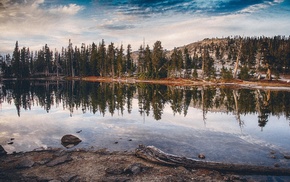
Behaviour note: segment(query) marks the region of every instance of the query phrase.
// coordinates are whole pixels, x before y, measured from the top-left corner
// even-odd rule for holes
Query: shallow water
[[[114,104],[125,102],[121,107],[115,107],[114,112],[110,112],[109,105],[106,106],[105,111],[98,106],[98,110],[94,111],[84,103],[75,101],[71,103],[64,99],[56,101],[57,91],[49,94],[53,104],[42,103],[39,95],[35,94],[32,102],[30,97],[29,107],[19,106],[17,98],[7,96],[7,91],[12,89],[6,89],[6,93],[2,93],[0,116],[0,144],[8,152],[30,151],[41,147],[45,148],[52,147],[64,148],[60,141],[61,137],[67,134],[72,134],[78,137],[83,141],[73,148],[97,149],[106,148],[112,151],[123,151],[134,150],[139,144],[152,145],[168,153],[197,159],[198,154],[203,153],[208,161],[255,164],[253,165],[267,165],[272,166],[277,163],[282,167],[290,167],[289,160],[284,159],[284,155],[290,155],[290,130],[289,121],[284,114],[288,109],[279,112],[273,111],[270,100],[270,111],[267,117],[266,124],[261,127],[258,121],[261,116],[260,112],[237,113],[234,109],[228,110],[223,107],[219,109],[212,107],[206,110],[194,104],[196,100],[192,99],[187,109],[183,106],[181,112],[173,112],[173,99],[160,90],[163,99],[161,109],[157,114],[153,112],[155,102],[151,104],[149,114],[140,113],[140,92],[134,92],[128,112],[128,104],[125,97],[119,100],[116,95],[118,91],[113,92]],[[67,93],[63,91],[62,98]],[[94,103],[91,98],[88,103]],[[212,98],[217,98],[218,93]],[[179,92],[184,88],[178,88]],[[69,107],[70,103],[75,106]],[[280,94],[276,91],[274,95]],[[73,94],[72,98],[76,96],[81,97]],[[185,104],[182,100],[181,105]],[[185,109],[187,114],[184,114]]]

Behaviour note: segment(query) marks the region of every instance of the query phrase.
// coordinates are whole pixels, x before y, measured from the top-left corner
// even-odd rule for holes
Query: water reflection
[[[130,84],[108,83],[93,83],[77,81],[65,82],[41,81],[34,82],[26,81],[4,81],[0,91],[0,103],[5,102],[15,105],[19,118],[21,115],[21,110],[31,110],[34,105],[41,106],[48,113],[52,106],[62,104],[63,108],[69,110],[71,117],[75,110],[81,109],[83,113],[89,112],[94,114],[98,112],[104,116],[108,113],[113,116],[117,113],[119,115],[123,115],[125,110],[130,114],[132,110],[132,102],[133,98],[138,99],[138,110],[141,116],[148,116],[152,114],[155,120],[161,120],[165,105],[169,104],[173,114],[180,114],[187,115],[189,106],[202,110],[202,115],[204,123],[206,124],[207,116],[207,112],[222,112],[234,114],[239,125],[245,125],[240,115],[257,114],[257,125],[262,129],[266,126],[269,116],[273,116],[290,118],[290,92],[284,91],[280,91],[253,89],[235,89],[228,87],[178,87],[150,84]]]
[[[40,81],[36,82],[22,81],[2,82],[0,93],[1,106],[0,113],[0,143],[8,153],[33,150],[37,148],[62,147],[61,139],[64,135],[73,134],[82,141],[75,146],[69,145],[74,148],[106,148],[119,151],[126,150],[133,150],[140,144],[153,145],[168,153],[194,158],[200,153],[205,153],[207,160],[227,162],[249,163],[273,166],[277,162],[282,166],[290,167],[289,160],[284,159],[284,154],[290,155],[290,149],[289,140],[290,136],[289,117],[289,91],[273,91],[254,89],[235,89],[227,87],[178,87],[148,84],[91,83],[78,81],[66,82]],[[13,144],[9,144],[13,138]]]

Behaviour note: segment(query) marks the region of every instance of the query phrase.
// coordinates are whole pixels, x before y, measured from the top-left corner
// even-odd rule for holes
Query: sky
[[[63,47],[67,47],[70,38],[74,46],[80,47],[82,43],[89,44],[93,42],[98,44],[103,38],[108,46],[112,41],[117,48],[122,44],[126,47],[131,44],[133,50],[138,50],[143,41],[152,48],[154,43],[158,40],[160,40],[164,49],[170,50],[176,47],[182,46],[206,38],[225,37],[238,35],[243,36],[267,36],[284,35],[288,37],[290,34],[290,0],[178,0],[165,0],[161,1],[155,0],[64,0],[0,0],[0,54],[11,53],[15,46],[15,42],[18,41],[20,48],[24,47],[28,47],[32,50],[40,50],[46,43],[52,50],[56,49],[59,50]]]

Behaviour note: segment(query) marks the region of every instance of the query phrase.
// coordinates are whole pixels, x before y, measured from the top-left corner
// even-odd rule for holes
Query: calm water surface
[[[77,136],[83,141],[73,148],[99,149],[104,148],[114,151],[134,150],[140,144],[155,146],[169,153],[192,158],[196,158],[199,153],[205,154],[206,160],[264,165],[272,166],[277,163],[282,167],[290,167],[290,161],[285,159],[283,155],[290,155],[290,128],[289,124],[290,108],[290,92],[286,90],[281,91],[254,89],[241,89],[205,87],[170,87],[158,85],[150,85],[142,84],[136,85],[76,82],[11,82],[2,82],[0,94],[1,98],[0,121],[0,144],[8,152],[30,151],[41,147],[45,148],[54,147],[64,148],[61,144],[60,140],[63,135],[70,134]],[[11,140],[14,144],[8,144]]]

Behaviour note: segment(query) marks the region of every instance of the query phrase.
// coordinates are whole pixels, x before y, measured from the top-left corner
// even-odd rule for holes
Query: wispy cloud
[[[240,13],[251,13],[259,11],[259,10],[268,8],[268,7],[276,5],[283,2],[283,0],[276,0],[272,1],[267,1],[251,5],[237,12]]]
[[[257,10],[266,6],[274,4],[284,2],[281,0],[270,0],[266,1],[262,0],[210,0],[206,1],[202,0],[194,0],[196,1],[188,0],[168,0],[164,1],[154,0],[147,1],[139,0],[113,0],[109,1],[103,0],[96,0],[95,4],[106,7],[114,9],[125,14],[135,15],[148,17],[153,16],[156,14],[162,14],[170,12],[179,13],[200,13],[204,14],[208,13],[219,14],[227,14],[236,13],[245,9],[253,10]]]
[[[48,11],[53,14],[64,14],[73,15],[77,14],[80,11],[84,9],[84,7],[76,5],[77,4],[70,4],[68,5],[64,5],[56,6],[51,8],[50,7]]]

